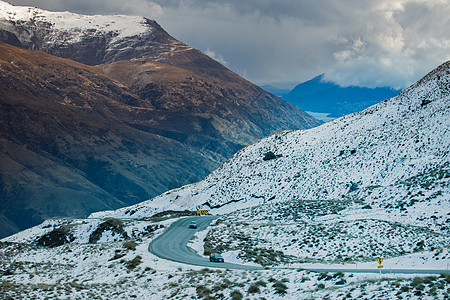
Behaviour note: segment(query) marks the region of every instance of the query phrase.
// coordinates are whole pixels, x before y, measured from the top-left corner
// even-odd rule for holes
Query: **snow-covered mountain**
[[[171,54],[175,51],[179,52],[188,50],[192,50],[192,48],[170,37],[156,22],[143,17],[119,15],[82,15],[69,12],[52,12],[32,7],[14,6],[0,0],[0,32],[3,40],[13,45],[35,50],[40,50],[59,57],[70,58],[83,63],[93,65],[127,59],[136,58],[137,51],[148,56],[162,58]]]
[[[112,212],[98,213],[94,216],[136,217],[147,216],[165,210],[177,210],[205,208],[218,213],[249,207],[264,203],[297,199],[352,199],[364,206],[375,206],[388,209],[395,208],[398,213],[411,210],[423,211],[426,216],[439,220],[438,224],[444,225],[450,201],[450,132],[450,62],[446,62],[397,96],[370,107],[364,111],[345,116],[309,130],[279,132],[243,149],[202,181],[167,192],[155,198],[137,205]]]

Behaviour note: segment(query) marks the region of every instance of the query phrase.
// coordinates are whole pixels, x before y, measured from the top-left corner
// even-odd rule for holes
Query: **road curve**
[[[220,216],[198,216],[182,218],[173,223],[165,232],[150,243],[147,249],[152,253],[161,258],[182,263],[199,266],[220,268],[250,270],[257,270],[268,269],[262,267],[250,266],[228,263],[218,263],[210,262],[208,258],[203,257],[199,255],[191,248],[187,247],[187,243],[191,240],[197,231],[205,230],[211,222]],[[356,273],[409,274],[432,274],[449,273],[449,270],[434,270],[412,269],[387,269],[355,269],[319,268],[303,268],[306,270],[317,272],[333,272]],[[197,229],[191,229],[187,227],[191,221],[196,221],[197,225]],[[272,269],[282,269],[276,267]],[[290,268],[294,270],[295,268]]]
[[[192,265],[208,267],[232,269],[242,269],[251,270],[264,269],[261,267],[250,266],[228,263],[224,263],[210,262],[208,258],[203,257],[199,255],[191,248],[187,247],[187,243],[191,240],[197,231],[205,230],[207,228],[211,221],[218,218],[218,216],[198,216],[194,217],[189,217],[178,220],[171,225],[165,232],[150,243],[148,249],[152,253],[161,258],[173,261]],[[196,221],[197,225],[197,229],[191,229],[187,227],[191,221]]]

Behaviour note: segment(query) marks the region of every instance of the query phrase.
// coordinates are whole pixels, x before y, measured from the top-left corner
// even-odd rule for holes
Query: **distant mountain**
[[[86,16],[69,13],[50,12],[34,8],[13,6],[0,0],[0,40],[21,48],[0,44],[1,135],[0,220],[3,236],[36,224],[52,216],[81,216],[97,210],[112,209],[149,199],[169,189],[200,180],[239,149],[267,135],[283,129],[312,127],[321,123],[293,105],[263,90],[238,76],[204,54],[172,38],[156,22],[140,17],[118,16]],[[51,54],[26,50],[24,48],[44,51]],[[71,59],[62,59],[52,55]]]
[[[284,99],[289,93],[292,90],[288,89],[281,88],[271,85],[262,85],[261,88],[271,93]]]
[[[405,224],[429,227],[448,234],[448,211],[450,195],[450,105],[450,61],[443,64],[397,96],[372,106],[366,110],[345,116],[308,130],[286,131],[275,134],[241,150],[219,168],[200,182],[167,192],[149,201],[113,212],[98,213],[93,216],[128,217],[142,217],[166,210],[183,210],[208,209],[215,213],[225,213],[259,205],[283,201],[330,200],[352,206],[355,210],[376,208],[372,214],[387,220],[401,221]]]
[[[347,87],[342,87],[331,82],[325,82],[323,74],[298,85],[286,95],[283,98],[294,104],[304,110],[319,113],[329,113],[331,117],[339,117],[351,113],[360,111],[374,104],[397,95],[401,91],[388,88],[368,88],[351,86]]]

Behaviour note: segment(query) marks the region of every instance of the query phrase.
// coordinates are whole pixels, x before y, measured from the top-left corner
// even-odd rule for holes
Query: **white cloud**
[[[226,60],[221,55],[216,53],[215,51],[211,50],[209,48],[206,50],[202,52],[204,53],[213,59],[217,61],[226,66],[228,64]]]

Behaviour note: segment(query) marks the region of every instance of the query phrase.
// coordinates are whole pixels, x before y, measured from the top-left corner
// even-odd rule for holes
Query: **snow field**
[[[99,242],[95,244],[68,244],[50,248],[21,243],[0,242],[0,270],[10,270],[12,274],[0,276],[0,294],[2,298],[65,299],[128,299],[132,298],[147,299],[184,299],[188,298],[201,299],[230,299],[234,298],[257,299],[328,299],[349,298],[383,299],[397,295],[417,299],[440,299],[448,297],[449,276],[423,276],[376,274],[317,273],[291,268],[254,271],[208,269],[171,262],[156,257],[147,251],[148,243],[163,231],[159,229],[150,236],[144,235],[138,239],[109,242]],[[167,228],[173,220],[166,220],[164,224]]]

